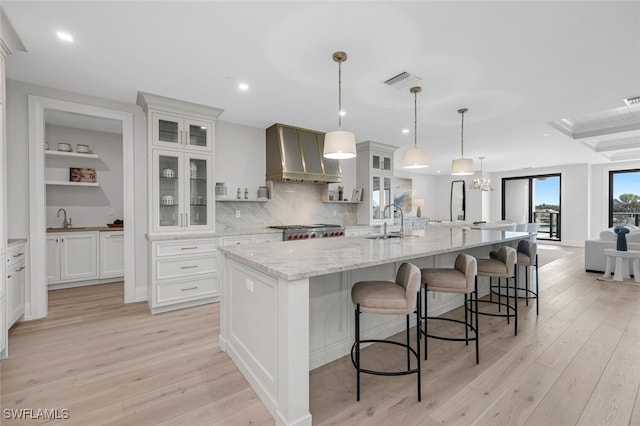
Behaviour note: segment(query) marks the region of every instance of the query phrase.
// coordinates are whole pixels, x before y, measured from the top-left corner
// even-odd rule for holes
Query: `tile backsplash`
[[[322,185],[316,184],[280,182],[274,182],[271,200],[264,202],[241,202],[227,201],[216,203],[216,231],[229,231],[265,227],[273,225],[325,223],[347,225],[355,225],[357,221],[357,204],[322,203]],[[236,218],[236,210],[240,210],[240,218]]]

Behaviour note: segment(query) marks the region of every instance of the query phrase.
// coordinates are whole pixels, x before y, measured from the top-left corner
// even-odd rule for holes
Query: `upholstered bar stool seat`
[[[351,293],[353,302],[356,306],[355,313],[355,334],[356,338],[351,351],[352,362],[357,371],[357,400],[360,401],[360,373],[387,376],[395,376],[413,374],[417,374],[418,401],[421,400],[420,340],[420,330],[419,323],[421,315],[420,289],[421,291],[420,271],[416,266],[408,263],[403,263],[398,270],[395,282],[389,281],[361,281],[353,285]],[[389,315],[406,315],[406,344],[399,342],[375,339],[360,340],[360,317],[361,313]],[[406,348],[407,366],[405,370],[395,371],[381,371],[361,368],[360,359],[360,347],[362,343],[380,343],[400,346]],[[415,312],[417,323],[416,330],[417,344],[415,349],[411,346],[410,337],[410,314]],[[412,355],[416,362],[415,368],[410,367]]]
[[[427,359],[427,338],[431,338],[450,341],[464,341],[467,346],[470,341],[475,341],[476,363],[479,363],[478,309],[476,296],[475,317],[475,327],[473,317],[469,319],[467,307],[468,295],[476,291],[476,284],[477,262],[475,258],[461,252],[456,258],[453,268],[425,268],[421,270],[422,283],[427,291],[435,292],[456,293],[464,293],[464,309],[465,317],[464,321],[451,318],[437,317],[431,317],[427,315],[428,311],[428,294],[425,295],[425,308],[424,327],[423,332],[425,336],[425,359]],[[465,337],[453,337],[430,334],[428,331],[428,320],[438,320],[459,323],[465,326]],[[473,331],[473,337],[469,337],[469,331]]]
[[[498,306],[498,312],[489,312],[485,311],[477,312],[481,315],[498,316],[503,316],[507,318],[507,323],[510,323],[510,317],[514,316],[514,334],[517,335],[517,301],[516,297],[517,281],[516,266],[517,253],[515,249],[507,246],[503,246],[496,252],[490,252],[490,259],[477,259],[477,277],[489,277],[490,285],[490,295],[496,293],[499,297],[498,301],[491,300],[479,300],[482,303],[494,304]],[[514,299],[511,304],[509,292],[510,288],[514,293]],[[498,285],[496,286],[491,283],[493,278],[498,278]],[[502,288],[500,279],[506,279],[506,286]],[[513,279],[513,286],[509,288],[509,280]],[[474,311],[474,307],[469,303],[469,310]],[[506,296],[506,303],[502,302],[502,296]],[[502,307],[505,307],[505,312],[500,311]],[[505,294],[501,293],[504,288]]]

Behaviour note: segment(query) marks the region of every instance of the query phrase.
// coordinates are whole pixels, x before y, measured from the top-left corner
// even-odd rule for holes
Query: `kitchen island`
[[[479,257],[503,244],[516,245],[518,240],[531,238],[528,233],[517,232],[438,228],[428,228],[403,238],[377,239],[356,237],[320,239],[223,248],[223,277],[220,347],[228,353],[275,418],[277,425],[311,425],[309,406],[309,371],[349,353],[353,340],[353,308],[349,291],[354,282],[365,280],[394,280],[398,265],[406,260],[420,267],[451,266],[458,252],[463,252]],[[377,318],[382,316],[369,316],[362,326],[362,338],[385,338],[402,330],[404,318]],[[462,304],[458,294],[448,299],[437,293],[435,302],[429,301],[429,315],[438,315]]]

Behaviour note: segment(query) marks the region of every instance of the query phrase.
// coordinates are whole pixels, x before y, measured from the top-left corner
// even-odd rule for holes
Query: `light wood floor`
[[[481,317],[481,364],[475,365],[473,347],[453,342],[429,340],[429,360],[423,364],[423,402],[416,402],[415,376],[391,377],[363,376],[361,402],[355,402],[355,375],[349,359],[343,358],[311,372],[310,406],[315,424],[428,425],[437,424],[522,425],[640,425],[640,286],[599,281],[599,275],[583,272],[583,251],[576,248],[575,253],[541,267],[541,314],[536,318],[534,306],[520,305],[519,336],[501,318]],[[124,305],[121,283],[50,292],[50,317],[17,325],[10,332],[10,358],[0,363],[1,408],[67,408],[71,419],[52,423],[87,425],[210,425],[273,424],[272,418],[225,353],[217,345],[219,321],[217,304],[151,316],[145,303]],[[404,356],[373,346],[363,351],[363,359],[392,368],[396,362],[404,363]],[[2,417],[0,424],[42,424],[46,421],[8,420]],[[462,315],[459,309],[450,315]]]

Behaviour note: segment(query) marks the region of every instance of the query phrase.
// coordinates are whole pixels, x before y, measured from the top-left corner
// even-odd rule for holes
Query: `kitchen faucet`
[[[404,225],[403,212],[401,207],[396,204],[392,203],[391,203],[384,208],[382,214],[383,218],[384,218],[386,210],[389,208],[393,207],[398,210],[399,210],[401,218],[400,231],[400,235],[404,237]],[[384,238],[386,238],[386,222],[384,223],[385,227]]]
[[[72,225],[72,220],[70,217],[67,221],[67,213],[65,209],[64,208],[60,208],[57,213],[57,217],[59,218],[60,216],[60,212],[64,212],[63,227],[66,228],[71,227]]]

